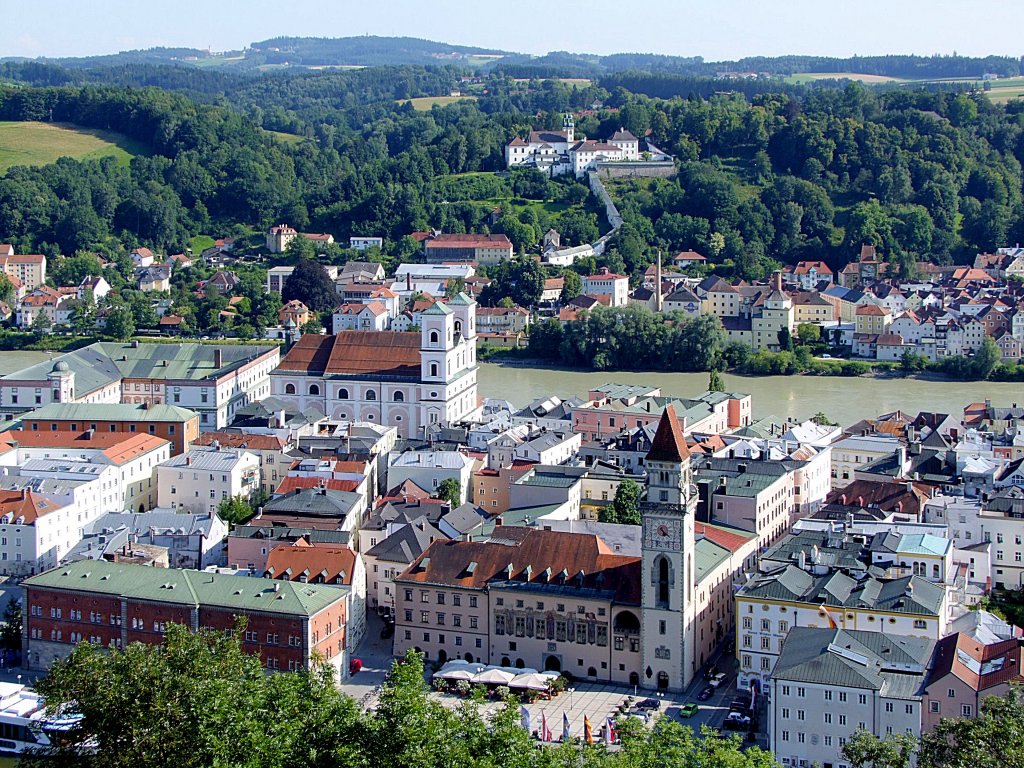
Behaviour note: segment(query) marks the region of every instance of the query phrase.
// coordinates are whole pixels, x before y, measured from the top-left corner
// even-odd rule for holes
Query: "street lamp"
[[[569,703],[570,711],[574,710],[573,709],[573,694],[576,689],[571,687],[566,690],[569,696]]]

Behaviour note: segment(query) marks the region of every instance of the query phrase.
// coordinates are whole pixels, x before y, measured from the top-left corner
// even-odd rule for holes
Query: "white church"
[[[421,436],[426,425],[455,423],[471,418],[479,409],[477,394],[477,364],[476,303],[461,292],[447,303],[437,302],[422,313],[419,332],[371,331],[345,331],[332,335],[304,334],[288,352],[270,376],[272,394],[301,410],[312,406],[324,413],[330,422],[364,421],[396,427],[400,437]]]
[[[640,161],[639,140],[629,131],[621,128],[606,142],[576,138],[573,115],[567,113],[563,119],[563,131],[531,130],[528,142],[517,136],[505,147],[506,167],[535,167],[551,177],[571,173],[578,177],[595,168],[598,162]]]

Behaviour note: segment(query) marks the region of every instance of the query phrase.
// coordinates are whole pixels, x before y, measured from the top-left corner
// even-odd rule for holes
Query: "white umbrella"
[[[515,674],[498,668],[490,668],[479,673],[473,678],[473,682],[482,684],[503,685],[508,685],[516,676]]]
[[[526,689],[544,691],[548,689],[550,678],[534,672],[517,675],[509,684],[509,688]]]
[[[485,665],[477,663],[472,664],[462,661],[458,663],[451,662],[434,674],[435,678],[450,680],[467,680],[472,681],[477,674],[485,669]]]
[[[464,680],[473,681],[475,677],[476,673],[467,669],[452,669],[454,670],[440,671],[434,675],[435,678],[455,681]]]

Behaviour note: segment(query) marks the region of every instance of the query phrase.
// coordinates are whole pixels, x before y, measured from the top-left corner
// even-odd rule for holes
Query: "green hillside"
[[[5,173],[10,167],[23,165],[36,166],[49,164],[64,156],[80,160],[97,159],[108,156],[116,158],[120,164],[126,165],[135,154],[147,154],[142,145],[114,132],[81,128],[72,125],[34,122],[0,122],[0,173]]]

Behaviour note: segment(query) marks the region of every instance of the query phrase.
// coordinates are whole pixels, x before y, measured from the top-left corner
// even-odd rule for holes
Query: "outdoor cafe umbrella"
[[[486,667],[482,664],[475,664],[461,663],[463,664],[448,665],[434,674],[435,678],[450,680],[464,680],[473,681],[476,675]]]
[[[535,690],[542,691],[548,690],[551,678],[537,673],[519,674],[508,684],[510,688]]]
[[[473,681],[475,683],[493,685],[507,685],[517,676],[507,671],[496,668],[491,668],[483,671],[474,676]]]

